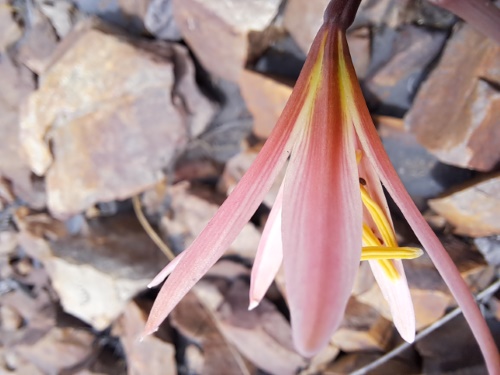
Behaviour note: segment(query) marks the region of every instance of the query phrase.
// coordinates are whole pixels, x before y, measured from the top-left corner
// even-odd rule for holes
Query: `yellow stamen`
[[[378,260],[401,259],[414,259],[419,257],[423,254],[422,250],[418,248],[408,247],[396,247],[374,246],[368,246],[362,248],[361,260]]]
[[[384,242],[387,246],[393,247],[397,247],[397,243],[395,237],[392,226],[381,208],[370,196],[367,190],[364,186],[360,185],[361,195],[363,203],[366,208],[369,212],[375,224],[381,235]]]
[[[383,269],[387,276],[392,280],[396,280],[399,278],[399,274],[390,259],[395,259],[392,256],[391,249],[394,249],[394,247],[384,247],[367,224],[363,223],[362,238],[363,245],[362,252],[361,260],[372,260],[369,256],[370,255],[365,253],[364,249],[377,247],[378,248],[384,248],[388,249],[386,259],[380,259],[374,258],[372,259],[377,260],[380,265]]]
[[[362,240],[363,244],[361,260],[377,260],[379,264],[390,279],[397,280],[400,276],[391,259],[413,259],[420,256],[424,253],[421,249],[408,247],[399,247],[396,241],[394,232],[390,223],[384,212],[378,204],[370,197],[368,192],[365,187],[360,184],[360,188],[363,202],[384,241],[383,245],[373,231],[366,223],[363,223],[362,234]]]

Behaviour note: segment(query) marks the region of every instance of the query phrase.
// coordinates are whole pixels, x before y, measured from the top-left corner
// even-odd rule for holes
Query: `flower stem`
[[[326,9],[324,13],[324,23],[333,23],[342,30],[345,31],[353,22],[361,1],[362,0],[331,0]]]

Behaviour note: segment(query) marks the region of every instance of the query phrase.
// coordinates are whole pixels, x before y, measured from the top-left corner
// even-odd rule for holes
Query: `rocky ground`
[[[263,226],[277,192],[279,180],[225,256],[182,301],[156,335],[137,342],[157,290],[145,287],[168,260],[138,219],[143,217],[177,255],[195,238],[254,159],[272,129],[292,89],[322,16],[327,0],[72,0],[0,0],[0,374],[135,374],[344,374],[366,366],[401,344],[387,307],[366,264],[362,263],[342,328],[333,335],[330,346],[313,359],[303,358],[293,349],[281,275],[258,308],[247,312],[250,269]],[[500,338],[500,294],[495,287],[500,263],[500,47],[450,14],[423,1],[364,0],[348,36],[353,59],[379,133],[407,189],[445,245],[474,294],[490,288],[480,303],[495,337]],[[441,324],[456,303],[426,255],[405,263],[419,331],[431,327],[428,334],[369,374],[485,373],[479,351],[462,316]],[[400,244],[416,245],[416,239],[396,209],[394,219]]]

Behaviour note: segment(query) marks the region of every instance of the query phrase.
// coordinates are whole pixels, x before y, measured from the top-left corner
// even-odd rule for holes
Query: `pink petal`
[[[371,268],[377,282],[383,294],[389,305],[392,317],[395,325],[403,339],[409,342],[413,342],[415,335],[415,317],[413,304],[406,277],[404,271],[402,260],[391,261],[399,275],[399,278],[395,280],[390,278],[382,268],[378,261],[369,261]],[[391,226],[393,225],[385,196],[378,176],[369,158],[363,157],[358,165],[360,176],[364,178],[366,182],[366,187],[369,192],[372,199],[376,201],[387,217]],[[369,214],[365,210],[364,219],[371,228],[375,228]],[[357,109],[355,105],[352,111],[354,114]],[[396,246],[395,243],[390,246]]]
[[[322,74],[319,86],[313,97],[315,102],[301,114],[304,131],[292,152],[285,180],[283,212],[283,240],[285,277],[295,346],[300,353],[306,356],[314,355],[327,344],[334,330],[340,325],[353,285],[361,254],[362,211],[354,146],[354,135],[352,125],[346,121],[338,91],[338,34],[336,30],[330,30],[324,43],[324,56],[317,57],[322,60]],[[318,34],[313,46],[323,42],[326,28]]]
[[[171,273],[182,259],[185,254],[185,252],[183,252],[178,255],[163,268],[147,286],[148,288],[152,288],[157,286],[163,282]]]
[[[415,338],[415,318],[413,305],[404,270],[403,265],[401,260],[391,260],[400,277],[397,279],[390,279],[378,261],[369,261],[372,271],[384,297],[389,305],[394,324],[403,339],[408,342],[413,342]]]
[[[365,153],[372,162],[377,174],[392,197],[401,210],[410,225],[423,246],[427,251],[434,264],[453,294],[470,326],[483,354],[490,374],[500,374],[500,356],[490,331],[467,285],[464,281],[454,263],[437,237],[425,220],[404,187],[389,159],[379,138],[372,121],[356,77],[352,63],[349,59],[347,66],[351,80],[351,84],[354,91],[354,96],[360,117],[359,121],[355,122],[356,131]]]
[[[283,183],[282,183],[275,201],[270,213],[259,244],[255,260],[252,269],[250,291],[250,301],[249,310],[255,308],[261,301],[275,277],[281,265],[283,258],[282,235],[281,227],[282,217]]]
[[[206,227],[189,248],[184,251],[185,255],[179,262],[161,289],[156,299],[145,327],[144,335],[152,334],[182,298],[222,255],[257,209],[289,155],[295,126],[298,116],[301,111],[308,92],[309,80],[309,74],[314,64],[312,60],[307,60],[297,81],[291,96],[272,133],[252,165]]]

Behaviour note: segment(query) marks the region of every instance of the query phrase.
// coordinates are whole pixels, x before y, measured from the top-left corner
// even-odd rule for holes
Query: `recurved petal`
[[[250,299],[249,310],[255,308],[261,301],[275,277],[281,265],[283,257],[282,232],[281,230],[282,224],[283,182],[270,213],[260,241],[252,270],[251,278],[250,291],[249,295]]]
[[[260,204],[286,160],[287,155],[285,148],[290,135],[278,134],[274,139],[269,139],[253,164],[230,195],[204,229],[188,249],[186,249],[156,298],[146,325],[144,334],[149,334],[155,331],[160,324],[182,298],[221,256],[234,240],[243,227],[249,220]]]
[[[383,294],[389,305],[394,324],[403,339],[411,344],[415,338],[415,320],[413,304],[404,271],[403,265],[401,260],[391,260],[399,276],[396,278],[389,277],[378,261],[371,260],[369,263],[376,280]]]
[[[341,107],[338,91],[338,30],[330,30],[324,40],[316,39],[315,43],[323,42],[324,54],[321,58],[321,77],[308,109],[301,112],[299,119],[304,123],[304,130],[293,149],[286,176],[283,201],[283,239],[285,278],[295,346],[303,355],[312,356],[327,344],[333,332],[340,324],[351,292],[360,259],[362,211],[355,153],[353,129]]]
[[[306,61],[291,96],[280,117],[272,133],[252,165],[209,223],[183,255],[158,294],[145,327],[144,335],[151,334],[168,315],[181,299],[222,255],[254,213],[285,163],[290,153],[298,116],[304,105],[307,89],[310,84],[308,77],[313,65],[312,61]]]
[[[152,288],[157,286],[163,282],[171,273],[174,270],[185,254],[185,252],[183,252],[178,255],[163,268],[154,278],[147,286],[148,288]]]
[[[393,320],[395,325],[403,339],[408,342],[413,342],[415,335],[415,318],[413,304],[404,270],[403,264],[401,260],[391,260],[389,264],[393,264],[393,268],[397,277],[390,277],[378,261],[369,261],[370,265],[377,282],[383,294],[389,305]],[[360,175],[366,182],[365,187],[373,200],[378,206],[387,219],[387,232],[392,232],[391,239],[385,239],[386,246],[397,246],[394,234],[393,225],[387,203],[380,181],[370,158],[364,156],[358,165]],[[364,217],[364,221],[372,228],[377,231],[377,227],[365,207]],[[388,237],[379,232],[375,234],[381,238]]]

